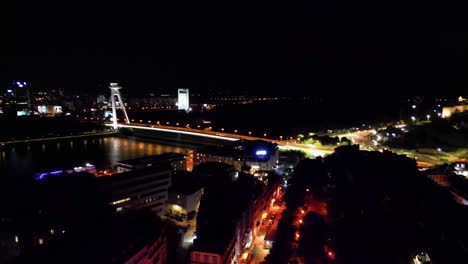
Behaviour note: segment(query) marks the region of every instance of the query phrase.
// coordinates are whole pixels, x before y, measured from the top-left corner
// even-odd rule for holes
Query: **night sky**
[[[91,91],[99,85],[114,81],[120,82],[134,94],[166,88],[187,87],[204,91],[210,89],[230,90],[234,92],[246,90],[254,94],[277,93],[303,95],[307,94],[344,93],[367,94],[371,88],[378,96],[386,93],[403,94],[434,93],[457,94],[467,90],[467,75],[468,71],[466,1],[355,1],[306,1],[310,4],[289,4],[275,5],[271,2],[260,4],[244,4],[234,1],[222,5],[197,1],[190,3],[158,4],[164,1],[83,1],[36,1],[17,1],[7,4],[3,34],[0,82],[3,86],[13,80],[28,80],[34,87],[47,88],[63,87],[68,91]]]

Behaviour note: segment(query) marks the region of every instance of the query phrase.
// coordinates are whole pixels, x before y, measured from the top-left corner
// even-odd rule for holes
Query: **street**
[[[254,245],[251,252],[252,256],[251,264],[261,263],[269,253],[269,249],[265,249],[265,239],[267,234],[267,238],[274,237],[276,232],[278,223],[281,219],[283,211],[286,209],[285,203],[281,201],[281,205],[275,204],[269,209],[266,216],[263,220],[261,225],[260,225],[257,237],[255,238]],[[274,219],[271,219],[273,214],[275,215]],[[279,199],[280,201],[283,194],[282,193]]]

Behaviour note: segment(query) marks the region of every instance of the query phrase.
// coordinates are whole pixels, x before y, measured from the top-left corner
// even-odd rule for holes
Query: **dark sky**
[[[234,92],[246,88],[252,93],[266,93],[279,88],[284,93],[303,94],[326,93],[365,93],[370,88],[380,95],[388,91],[397,94],[446,93],[459,93],[467,89],[467,1],[328,1],[307,1],[308,4],[272,4],[276,1],[259,4],[242,4],[233,0],[222,5],[192,0],[190,5],[168,1],[95,1],[91,0],[43,1],[26,1],[16,0],[7,5],[2,40],[2,63],[1,85],[14,80],[29,80],[35,87],[48,88],[64,87],[67,91],[91,91],[99,84],[117,81],[133,92],[181,87],[203,89],[230,89]]]

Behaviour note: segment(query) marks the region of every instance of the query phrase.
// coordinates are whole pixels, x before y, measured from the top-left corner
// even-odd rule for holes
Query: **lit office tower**
[[[30,92],[26,82],[20,82],[14,81],[10,87],[5,90],[3,94],[2,107],[3,113],[16,116],[29,115],[30,113]]]
[[[178,109],[181,110],[189,110],[189,89],[183,88],[179,88],[178,91]]]

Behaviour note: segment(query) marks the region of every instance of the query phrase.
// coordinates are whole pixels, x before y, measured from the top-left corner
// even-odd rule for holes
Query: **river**
[[[31,177],[37,173],[65,169],[69,169],[89,163],[94,164],[97,169],[107,169],[112,167],[117,161],[141,157],[148,155],[155,155],[170,152],[175,152],[187,155],[192,149],[170,145],[166,145],[159,143],[152,143],[131,139],[115,137],[104,137],[102,138],[89,138],[85,139],[81,138],[58,141],[45,142],[15,145],[14,147],[6,147],[0,150],[0,178],[9,177]]]

